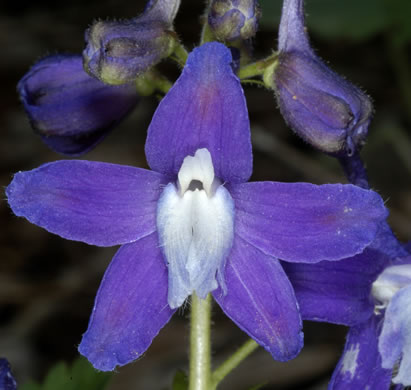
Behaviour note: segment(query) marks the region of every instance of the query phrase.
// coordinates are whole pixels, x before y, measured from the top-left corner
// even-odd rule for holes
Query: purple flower
[[[361,389],[389,390],[392,382],[397,384],[396,390],[411,385],[411,258],[404,246],[399,243],[386,224],[380,231],[376,239],[363,253],[348,259],[337,262],[322,262],[314,265],[304,264],[284,264],[284,268],[292,283],[299,303],[302,318],[307,320],[322,321],[351,326],[343,354],[335,370],[329,386],[329,390]]]
[[[85,70],[91,75],[108,84],[118,85],[134,81],[137,77],[162,60],[173,53],[177,35],[173,31],[173,22],[180,4],[180,0],[150,0],[143,14],[135,18],[122,21],[97,21],[85,32],[86,47],[83,52]]]
[[[393,379],[393,383],[411,387],[411,256],[399,260],[399,263],[385,268],[373,284],[372,289],[373,297],[381,304],[376,306],[377,313],[385,309],[385,313],[380,336],[378,342],[378,347],[382,360],[382,368],[388,370],[393,370],[396,366],[398,370]]]
[[[261,14],[259,5],[257,0],[214,0],[211,2],[210,11],[208,17],[208,23],[211,29],[217,38],[222,41],[232,41],[240,39],[249,39],[254,37],[258,28],[258,20]]]
[[[128,114],[130,110],[134,108],[138,100],[135,85],[125,85],[116,87],[107,85],[89,76],[83,69],[81,56],[56,55],[47,57],[36,63],[20,81],[17,87],[20,97],[33,128],[47,145],[56,152],[68,155],[77,155],[87,152],[105,137],[116,124]]]
[[[9,362],[4,358],[0,358],[0,390],[16,390],[17,388],[17,384],[11,372],[11,368]]]
[[[337,260],[360,253],[374,239],[378,226],[387,216],[381,199],[376,193],[350,185],[330,185],[318,186],[306,183],[246,182],[252,174],[252,156],[248,115],[243,90],[230,65],[232,60],[230,52],[224,45],[215,42],[203,45],[192,52],[180,77],[160,104],[150,124],[146,146],[146,156],[152,171],[132,167],[85,161],[60,161],[44,165],[32,171],[17,173],[6,191],[13,213],[65,238],[102,246],[122,245],[107,270],[100,287],[88,328],[78,349],[100,370],[109,370],[137,359],[148,347],[152,340],[186,298],[195,292],[201,299],[211,292],[222,309],[236,324],[270,352],[275,359],[283,361],[296,357],[302,346],[301,320],[293,289],[279,261],[315,263],[321,260]]]
[[[313,146],[324,152],[336,154],[351,155],[364,144],[373,110],[371,100],[361,90],[334,72],[321,61],[310,46],[308,37],[304,23],[303,0],[284,0],[281,20],[279,30],[279,52],[278,63],[265,76],[265,80],[275,91],[280,110],[288,125],[301,137]]]

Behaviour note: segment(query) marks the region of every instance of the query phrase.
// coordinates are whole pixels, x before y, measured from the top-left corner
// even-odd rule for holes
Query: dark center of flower
[[[204,189],[203,184],[200,180],[192,180],[189,185],[187,189],[189,191],[191,191],[200,190],[200,191]]]

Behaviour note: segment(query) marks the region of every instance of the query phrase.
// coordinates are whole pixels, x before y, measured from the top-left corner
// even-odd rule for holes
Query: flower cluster
[[[384,222],[379,228],[376,239],[360,254],[337,262],[320,262],[314,265],[302,264],[283,264],[284,268],[294,287],[303,320],[322,321],[350,326],[344,351],[329,384],[329,390],[359,389],[389,390],[393,381],[397,390],[411,385],[411,313],[409,309],[411,302],[411,260],[409,248],[396,239],[388,224]],[[280,61],[275,73],[278,100],[285,118],[293,129],[314,146],[325,152],[335,154],[339,159],[350,181],[363,188],[369,188],[367,176],[358,152],[365,139],[372,112],[371,103],[364,93],[344,79],[334,73],[322,63],[310,48],[304,23],[303,0],[285,0],[279,34]],[[302,57],[288,66],[282,62],[298,56]],[[291,74],[304,74],[304,80],[292,79]],[[337,123],[345,117],[350,118],[344,127]]]
[[[290,127],[312,145],[341,159],[352,183],[316,185],[305,183],[249,182],[252,172],[252,150],[249,117],[237,66],[248,59],[233,59],[257,32],[259,9],[257,1],[212,0],[205,28],[213,38],[237,47],[231,49],[220,42],[207,42],[205,30],[202,43],[186,56],[172,26],[181,2],[176,0],[150,0],[143,15],[123,22],[95,22],[86,33],[86,47],[82,56],[53,56],[36,63],[19,83],[18,90],[33,127],[54,151],[74,156],[92,149],[140,100],[136,88],[142,78],[150,83],[154,65],[169,56],[185,62],[181,75],[161,100],[148,128],[145,151],[149,169],[80,160],[51,162],[31,171],[17,173],[5,191],[13,213],[61,237],[99,246],[120,246],[102,280],[87,330],[78,349],[98,370],[109,371],[139,358],[178,308],[193,294],[204,300],[210,293],[228,317],[280,362],[293,359],[303,347],[302,319],[350,325],[346,348],[331,380],[330,389],[389,389],[393,367],[400,365],[394,383],[411,386],[411,258],[405,247],[395,239],[386,221],[387,213],[380,195],[370,190],[358,154],[366,136],[373,109],[369,98],[359,89],[329,69],[311,49],[304,23],[303,0],[285,0],[279,32],[279,51],[263,71],[263,82],[274,91],[281,111]]]
[[[293,289],[278,260],[313,263],[323,260],[335,261],[359,253],[374,239],[378,226],[387,216],[382,200],[376,193],[350,185],[330,185],[318,186],[302,183],[290,184],[270,182],[246,183],[252,173],[252,160],[249,123],[244,95],[239,81],[231,67],[232,58],[229,50],[220,43],[206,43],[192,52],[179,79],[161,102],[148,129],[146,156],[152,171],[135,168],[84,161],[63,161],[47,164],[34,171],[17,173],[6,191],[13,213],[66,238],[103,246],[123,244],[106,273],[98,294],[90,323],[79,349],[100,370],[110,370],[134,360],[144,352],[155,335],[190,294],[195,292],[201,299],[211,292],[226,314],[263,346],[278,360],[287,360],[296,356],[302,346],[301,321]]]

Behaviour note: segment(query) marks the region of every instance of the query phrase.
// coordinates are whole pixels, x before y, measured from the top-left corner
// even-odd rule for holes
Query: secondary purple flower
[[[89,76],[83,69],[81,55],[56,55],[47,57],[36,63],[20,81],[17,87],[20,97],[33,128],[47,145],[56,152],[68,155],[77,155],[87,152],[105,137],[114,126],[134,108],[138,100],[136,90],[133,85],[109,86]]]
[[[278,63],[265,76],[265,81],[274,89],[281,112],[288,125],[301,137],[313,146],[324,152],[336,154],[352,154],[364,144],[373,111],[371,100],[361,90],[334,72],[321,61],[311,48],[304,23],[303,0],[284,0],[281,20],[279,30],[279,52]]]
[[[11,368],[9,362],[6,360],[8,359],[0,358],[0,390],[16,390],[17,386],[17,384],[11,372]]]
[[[411,256],[395,259],[384,269],[373,283],[371,290],[375,311],[368,321],[360,324],[350,329],[344,351],[341,359],[337,366],[330,384],[330,390],[345,389],[349,386],[368,385],[375,390],[389,390],[392,382],[397,385],[396,389],[401,389],[405,386],[411,385],[411,288]]]
[[[143,14],[135,18],[122,21],[96,21],[85,33],[86,47],[83,52],[84,64],[86,70],[93,76],[108,84],[118,85],[134,81],[140,75],[174,52],[176,36],[173,30],[173,22],[180,4],[180,0],[150,0]]]
[[[382,200],[376,193],[350,185],[330,185],[318,186],[305,183],[290,184],[273,182],[246,183],[252,172],[252,159],[248,113],[242,88],[230,65],[232,58],[229,50],[220,43],[207,43],[190,54],[182,74],[158,107],[149,128],[146,146],[146,156],[152,171],[125,166],[83,161],[61,161],[44,165],[32,171],[17,173],[6,191],[10,205],[14,213],[65,238],[102,246],[122,245],[106,272],[99,290],[87,332],[83,336],[79,349],[99,370],[111,370],[136,359],[146,350],[152,340],[186,298],[194,292],[202,299],[210,292],[226,314],[240,327],[271,353],[275,359],[284,361],[295,357],[302,346],[301,321],[293,289],[278,260],[313,263],[323,260],[336,260],[359,253],[373,240],[379,224],[387,216]]]
[[[212,0],[208,17],[208,23],[211,29],[217,38],[222,41],[232,41],[240,39],[245,40],[254,37],[258,28],[258,20],[261,13],[257,0]]]
[[[352,258],[335,262],[324,262],[312,265],[304,264],[285,264],[284,267],[294,287],[303,319],[329,322],[351,326],[343,354],[335,370],[329,386],[329,390],[361,389],[389,390],[392,382],[398,385],[396,389],[400,389],[411,384],[411,311],[411,258],[403,245],[398,242],[386,224],[380,231],[375,241],[360,254]]]
[[[396,366],[398,370],[393,379],[393,383],[411,387],[411,255],[405,259],[401,259],[400,264],[390,266],[384,270],[373,284],[372,289],[373,297],[381,304],[376,306],[377,311],[385,309],[385,313],[381,332],[378,343],[378,349],[381,355],[382,361],[382,369],[393,370]]]

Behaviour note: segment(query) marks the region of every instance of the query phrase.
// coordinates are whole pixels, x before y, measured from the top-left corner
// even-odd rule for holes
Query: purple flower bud
[[[318,58],[310,47],[308,37],[304,25],[303,0],[284,0],[279,36],[279,52],[278,63],[266,72],[264,76],[265,82],[275,90],[281,112],[289,126],[300,136],[313,146],[324,152],[342,155],[351,155],[364,144],[373,111],[372,104],[369,97],[358,88],[331,70]]]
[[[149,2],[144,13],[137,18],[121,21],[96,21],[85,33],[86,47],[83,52],[84,66],[89,74],[108,84],[118,85],[130,82],[163,59],[171,55],[175,47],[176,39],[172,24],[180,4],[180,0],[158,0]]]
[[[105,137],[112,128],[136,105],[138,98],[134,85],[114,86],[109,86],[89,76],[83,69],[81,56],[68,56],[58,55],[47,57],[35,64],[25,76],[19,82],[17,88],[21,99],[32,126],[50,148],[57,152],[68,155],[79,155],[89,150]]]
[[[224,41],[231,41],[241,39],[245,40],[251,38],[256,34],[258,27],[258,20],[260,16],[260,9],[257,0],[213,0],[211,4],[210,11],[208,17],[208,22],[211,29],[218,39]]]

